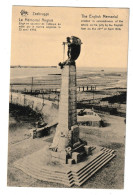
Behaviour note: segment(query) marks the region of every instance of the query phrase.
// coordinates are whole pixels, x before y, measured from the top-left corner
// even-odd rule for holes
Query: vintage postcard
[[[9,117],[8,148],[8,170],[7,185],[19,187],[55,187],[64,188],[68,187],[75,188],[124,189],[124,183],[125,140],[126,132],[126,106],[127,84],[128,41],[129,8],[106,8],[52,7],[26,6],[12,6],[12,13],[11,52],[10,77]]]

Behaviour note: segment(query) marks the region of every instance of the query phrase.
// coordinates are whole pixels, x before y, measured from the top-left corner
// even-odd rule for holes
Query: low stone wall
[[[11,93],[10,92],[9,102],[15,104],[17,104],[23,106],[28,106],[34,110],[35,111],[39,113],[41,113],[44,118],[45,119],[46,119],[48,123],[53,124],[53,123],[57,123],[58,119],[58,102],[57,104],[52,102],[53,101],[44,100],[40,98],[28,95],[17,93],[13,93],[15,92]]]
[[[102,120],[98,121],[91,121],[87,120],[89,121],[82,121],[78,122],[78,125],[88,126],[97,127],[101,127],[103,125],[103,121]]]

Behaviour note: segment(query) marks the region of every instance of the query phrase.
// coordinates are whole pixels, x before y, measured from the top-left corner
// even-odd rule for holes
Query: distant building
[[[92,110],[90,109],[79,109],[77,110],[78,112],[77,120],[79,125],[90,126],[97,127],[101,127],[103,124],[103,122],[100,116]]]

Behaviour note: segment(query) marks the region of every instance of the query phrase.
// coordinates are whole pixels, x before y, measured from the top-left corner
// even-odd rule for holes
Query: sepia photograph
[[[12,6],[11,49],[10,74],[9,111],[8,150],[7,185],[15,187],[34,187],[67,188],[108,189],[124,189],[124,184],[126,121],[127,85],[128,49],[128,42],[129,8],[100,8],[78,7],[56,7],[34,6]]]

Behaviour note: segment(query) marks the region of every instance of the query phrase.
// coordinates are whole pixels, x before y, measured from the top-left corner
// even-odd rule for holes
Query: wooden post
[[[11,104],[12,102],[12,84],[11,86]]]
[[[33,86],[33,76],[32,78],[31,88],[31,92],[32,94]]]
[[[43,107],[44,105],[44,93],[42,94],[43,98]]]
[[[87,87],[87,92],[88,90],[88,85]]]
[[[25,105],[25,93],[24,95],[24,107]]]

